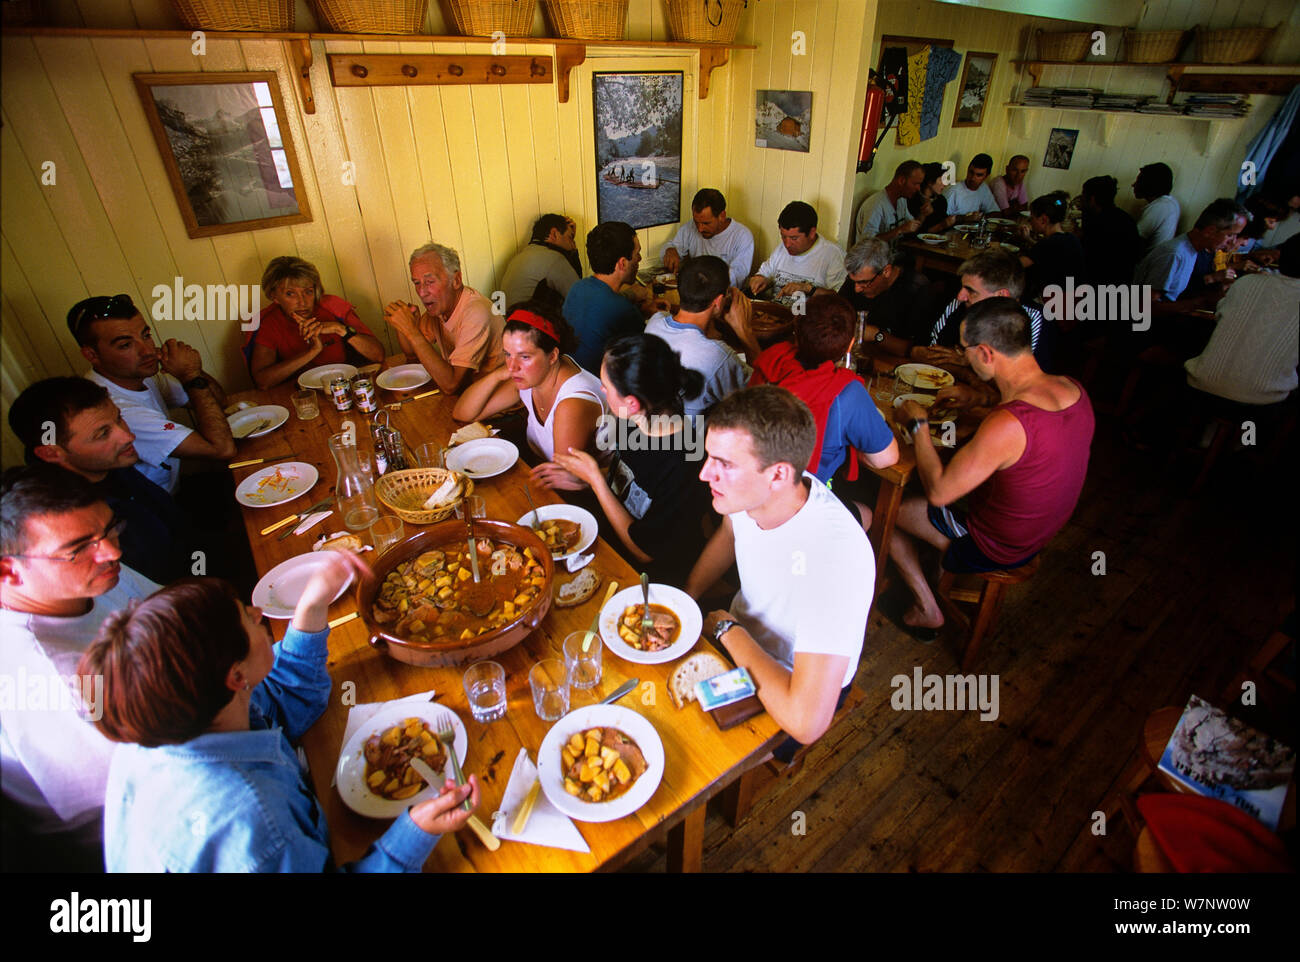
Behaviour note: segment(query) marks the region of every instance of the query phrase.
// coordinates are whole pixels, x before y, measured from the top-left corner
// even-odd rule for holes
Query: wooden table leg
[[[744,773],[721,794],[723,813],[729,824],[734,828],[745,818],[753,804],[759,772],[759,766]]]
[[[904,485],[883,479],[881,484],[873,514],[870,537],[876,548],[876,591],[879,592],[887,566],[888,550],[902,497]]]
[[[699,873],[702,867],[702,849],[707,805],[701,804],[669,831],[667,841],[667,871],[671,873]]]

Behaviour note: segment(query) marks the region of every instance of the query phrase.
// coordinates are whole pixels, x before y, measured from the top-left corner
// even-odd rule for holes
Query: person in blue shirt
[[[597,225],[586,236],[586,249],[593,276],[580,280],[570,288],[563,304],[563,316],[576,333],[579,343],[572,356],[583,369],[598,377],[606,345],[612,339],[644,332],[645,317],[635,303],[618,293],[623,286],[635,282],[641,258],[640,241],[633,229],[625,222],[609,221]]]
[[[212,577],[179,581],[111,616],[81,660],[78,671],[105,679],[99,731],[119,744],[110,766],[105,802],[104,835],[106,867],[113,872],[318,872],[333,869],[326,822],[290,741],[302,735],[325,710],[332,686],[326,667],[327,606],[351,575],[369,576],[369,569],[355,554],[333,552],[307,583],[283,642],[274,646],[259,609],[242,603],[231,584]],[[361,859],[342,868],[354,872],[419,871],[443,832],[458,830],[470,817],[461,802],[479,803],[474,776],[462,789],[448,781],[441,794],[404,812]]]

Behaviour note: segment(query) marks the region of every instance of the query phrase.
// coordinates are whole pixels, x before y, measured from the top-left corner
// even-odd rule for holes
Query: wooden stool
[[[992,629],[1000,609],[1003,591],[1007,585],[1018,584],[1029,580],[1038,569],[1039,559],[1037,555],[1027,563],[1015,568],[974,574],[984,582],[979,590],[956,587],[957,574],[945,569],[938,584],[937,598],[946,616],[956,620],[969,635],[962,655],[961,670],[966,673],[973,665],[981,645]],[[973,620],[957,606],[958,602],[977,605]]]
[[[782,775],[792,775],[800,770],[808,753],[814,745],[804,745],[794,756],[788,765],[771,758],[758,763],[744,773],[721,794],[723,813],[732,827],[736,827],[747,815],[756,800]],[[865,693],[854,683],[850,687],[843,703],[836,712],[826,734],[831,731],[865,699]]]

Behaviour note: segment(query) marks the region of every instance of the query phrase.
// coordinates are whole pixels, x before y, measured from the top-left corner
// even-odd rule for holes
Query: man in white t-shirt
[[[834,293],[840,289],[847,275],[844,266],[845,251],[817,234],[818,217],[815,209],[804,202],[796,201],[787,205],[777,219],[783,247],[774,252],[748,281],[749,291],[756,295],[771,287],[778,298],[788,298],[798,293],[810,295],[819,290]]]
[[[727,215],[725,198],[719,190],[706,188],[697,192],[691,203],[692,219],[683,223],[675,235],[662,250],[661,257],[663,268],[670,272],[677,272],[682,260],[687,257],[710,255],[722,258],[728,265],[731,286],[739,286],[747,278],[753,265],[754,239],[751,231],[745,226]]]
[[[237,450],[224,410],[226,395],[215,378],[203,371],[199,352],[185,343],[169,338],[160,350],[154,342],[149,325],[127,295],[89,297],[75,305],[66,316],[69,329],[93,369],[85,376],[106,388],[135,437],[135,447],[141,458],[135,468],[170,494],[177,493],[181,457],[228,461]],[[174,421],[168,408],[189,405],[197,428],[191,429]]]
[[[1148,201],[1137,222],[1137,229],[1141,243],[1141,253],[1149,252],[1160,244],[1172,239],[1177,235],[1181,212],[1180,204],[1172,194],[1173,178],[1172,171],[1166,164],[1157,162],[1141,167],[1132,187],[1136,199]]]
[[[749,669],[764,708],[792,739],[776,751],[777,758],[788,760],[800,744],[809,744],[825,734],[846,688],[853,682],[861,655],[875,578],[875,559],[863,528],[826,486],[804,470],[818,441],[815,420],[807,406],[786,389],[764,384],[734,393],[715,406],[710,416],[705,444],[707,456],[700,478],[709,484],[714,508],[724,519],[690,574],[685,591],[699,600],[734,563],[742,584],[728,611],[712,611],[705,620],[704,634],[725,648],[737,665]]]
[[[102,707],[103,681],[76,678],[77,663],[107,617],[133,600],[151,594],[159,586],[120,563],[120,524],[108,507],[80,476],[54,465],[42,464],[6,471],[0,495],[0,682],[9,692],[0,701],[0,786],[19,825],[10,826],[17,849],[38,848],[41,865],[69,870],[102,870],[100,827],[107,773],[113,746],[89,721]],[[6,854],[6,867],[22,867],[23,858]]]
[[[885,188],[862,203],[856,219],[856,238],[859,243],[865,239],[874,237],[886,241],[892,241],[903,234],[920,230],[920,221],[913,218],[908,207],[908,201],[918,193],[924,181],[924,170],[921,164],[914,160],[906,160],[896,168],[894,176]]]
[[[993,163],[991,156],[981,152],[970,160],[965,180],[946,189],[945,196],[949,215],[945,223],[950,227],[960,221],[975,219],[982,213],[997,214],[1000,208],[986,181]]]

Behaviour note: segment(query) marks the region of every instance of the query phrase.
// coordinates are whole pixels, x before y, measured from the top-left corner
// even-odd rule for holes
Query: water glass
[[[593,688],[600,683],[602,675],[602,644],[598,634],[593,636],[587,651],[583,650],[584,641],[589,633],[585,630],[569,633],[563,644],[564,660],[570,684],[573,689],[585,690]]]
[[[357,453],[358,462],[362,471],[367,477],[372,485],[375,479],[374,462],[373,450],[367,448],[362,448],[358,446]]]
[[[500,664],[493,661],[481,661],[470,665],[463,675],[463,682],[474,720],[480,723],[488,723],[504,717],[507,709],[507,701],[504,669]]]
[[[457,504],[454,515],[461,520],[466,520],[465,510],[469,510],[469,516],[475,519],[486,518],[485,500],[480,496],[476,495],[470,495]]]
[[[418,446],[415,451],[417,466],[425,468],[445,468],[445,448],[438,443],[425,443]]]
[[[313,390],[304,390],[293,393],[292,399],[295,410],[299,419],[304,420],[310,420],[319,416],[319,405],[317,392]]]
[[[383,515],[370,526],[371,539],[377,555],[381,555],[389,548],[401,542],[404,536],[404,525],[401,518],[391,515]]]
[[[569,688],[568,675],[565,662],[558,659],[551,658],[542,660],[533,666],[529,674],[529,681],[535,710],[538,717],[546,721],[555,721],[567,714],[569,709]]]

